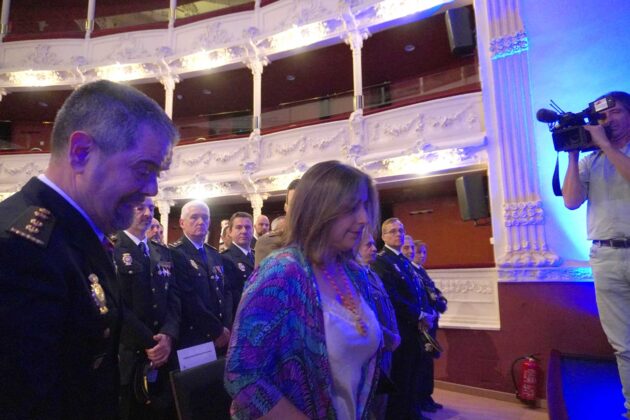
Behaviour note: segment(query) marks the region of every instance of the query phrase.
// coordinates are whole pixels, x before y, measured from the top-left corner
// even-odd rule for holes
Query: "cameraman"
[[[630,412],[630,209],[630,94],[623,92],[611,92],[601,98],[612,98],[615,102],[614,106],[602,112],[605,117],[597,126],[584,126],[600,149],[579,160],[579,151],[569,151],[569,163],[563,186],[563,198],[566,207],[573,210],[579,207],[587,200],[587,229],[588,239],[593,241],[590,253],[590,260],[595,282],[596,298],[601,322],[609,342],[616,351],[617,362],[623,388],[626,409]]]

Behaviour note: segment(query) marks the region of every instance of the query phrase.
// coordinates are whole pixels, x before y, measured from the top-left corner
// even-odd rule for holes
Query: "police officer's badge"
[[[108,313],[108,309],[106,305],[106,298],[105,293],[102,287],[96,274],[93,273],[88,276],[88,278],[91,284],[91,295],[101,315],[104,315]]]
[[[122,256],[122,262],[127,266],[131,266],[133,262],[133,259],[130,253],[123,253]]]
[[[240,271],[245,272],[246,270],[246,268],[244,264],[240,262],[239,261],[237,265]]]

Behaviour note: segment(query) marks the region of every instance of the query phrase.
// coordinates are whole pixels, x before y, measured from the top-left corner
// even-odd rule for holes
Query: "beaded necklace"
[[[361,317],[360,311],[354,298],[352,292],[347,275],[343,271],[340,266],[336,264],[334,273],[337,274],[341,273],[343,278],[343,289],[342,291],[339,285],[327,270],[323,269],[322,271],[326,279],[333,288],[336,294],[338,299],[344,308],[346,308],[353,315],[356,331],[362,336],[367,336],[367,324]]]

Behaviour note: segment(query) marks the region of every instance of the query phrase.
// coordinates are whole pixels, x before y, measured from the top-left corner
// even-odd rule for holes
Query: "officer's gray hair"
[[[193,200],[184,204],[181,211],[181,215],[180,218],[181,220],[186,219],[191,210],[198,207],[204,208],[207,212],[210,217],[210,211],[208,206],[204,201],[200,200]]]
[[[52,156],[59,156],[67,149],[69,136],[76,131],[82,131],[92,136],[98,148],[106,154],[110,154],[130,149],[136,145],[138,137],[138,131],[143,128],[149,128],[157,135],[169,140],[173,146],[180,139],[177,130],[162,108],[152,99],[143,93],[132,87],[105,80],[101,80],[83,85],[71,94],[58,112],[55,121],[52,134]]]

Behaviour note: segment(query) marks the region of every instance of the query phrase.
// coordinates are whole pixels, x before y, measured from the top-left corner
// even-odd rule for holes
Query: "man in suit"
[[[440,314],[445,312],[447,308],[447,301],[428,274],[422,266],[426,260],[426,245],[421,241],[416,241],[409,235],[405,235],[404,243],[402,247],[402,252],[405,257],[410,260],[412,266],[419,278],[423,287],[424,292],[427,296],[429,304],[436,315],[435,320],[432,326],[428,331],[431,336],[435,339],[437,334],[438,323]],[[421,347],[421,357],[420,361],[422,378],[420,381],[420,388],[421,410],[429,412],[435,412],[439,409],[443,409],[443,405],[435,402],[432,396],[434,389],[434,358],[440,356],[433,351],[428,350],[424,347]],[[417,254],[423,254],[419,264],[415,263]],[[421,244],[419,249],[416,248],[417,244]]]
[[[227,275],[232,282],[232,298],[233,314],[235,315],[243,290],[245,283],[252,272],[254,268],[254,252],[250,247],[252,236],[252,217],[249,213],[243,212],[235,212],[229,220],[228,230],[231,241],[231,246],[222,253],[223,260]]]
[[[198,200],[187,202],[183,207],[180,218],[180,226],[183,232],[182,238],[170,245],[172,251],[182,311],[178,349],[213,341],[218,353],[225,352],[229,341],[232,316],[230,289],[231,285],[226,283],[221,256],[215,249],[205,243],[211,220],[209,208],[205,202]]]
[[[174,418],[174,408],[169,380],[169,371],[176,368],[173,346],[173,342],[178,339],[181,310],[173,273],[173,263],[169,249],[157,242],[148,240],[147,234],[153,220],[154,204],[150,198],[146,198],[143,204],[136,207],[132,225],[125,231],[119,232],[114,251],[114,259],[116,264],[119,284],[124,303],[131,309],[131,315],[124,320],[119,350],[119,358],[121,378],[121,418],[126,419],[163,419]],[[150,363],[151,395],[137,395],[137,381],[144,378],[142,370]]]
[[[167,167],[172,148],[178,139],[176,129],[159,105],[136,89],[108,81],[99,81],[83,85],[72,93],[58,112],[53,126],[51,158],[45,173],[32,179],[17,193],[0,204],[0,355],[0,414],[5,419],[112,419],[118,417],[118,343],[122,315],[125,311],[116,282],[107,235],[130,226],[136,206],[157,193],[157,176]]]
[[[254,234],[251,241],[250,248],[253,249],[255,248],[255,245],[258,239],[265,234],[270,231],[270,223],[269,219],[266,215],[260,214],[256,219],[254,226]]]
[[[261,261],[269,255],[273,251],[280,248],[284,245],[284,229],[277,229],[269,232],[260,237],[256,243],[255,250],[255,267],[259,266]],[[294,179],[289,185],[287,191],[286,199],[284,206],[285,213],[289,214],[291,201],[300,179]]]
[[[374,270],[382,280],[394,308],[401,338],[401,345],[394,351],[391,378],[396,385],[398,390],[390,396],[387,409],[387,417],[399,419],[426,419],[421,410],[422,401],[420,397],[422,374],[420,361],[422,357],[419,330],[426,328],[430,329],[435,321],[435,313],[431,308],[421,283],[410,262],[400,251],[404,242],[405,229],[401,221],[396,218],[391,218],[384,221],[382,225],[382,236],[385,246],[378,254],[376,260],[372,266]]]

